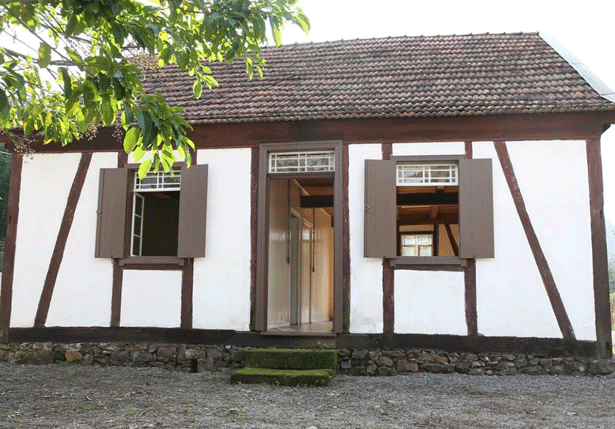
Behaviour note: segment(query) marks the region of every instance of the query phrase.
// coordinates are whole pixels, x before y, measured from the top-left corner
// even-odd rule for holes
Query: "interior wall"
[[[177,255],[179,218],[179,199],[165,198],[156,198],[145,196],[143,218],[142,256],[168,256]]]
[[[288,235],[289,227],[289,179],[276,179],[270,180],[269,195],[269,234],[268,287],[268,328],[290,325],[290,266],[287,260],[289,249],[289,239]]]
[[[332,276],[333,268],[331,255],[334,253],[333,238],[333,229],[331,226],[331,216],[322,209],[315,209],[315,223],[314,244],[315,248],[314,257],[314,271],[312,279],[312,322],[320,322],[332,320],[330,311],[331,307],[331,292],[333,288]]]

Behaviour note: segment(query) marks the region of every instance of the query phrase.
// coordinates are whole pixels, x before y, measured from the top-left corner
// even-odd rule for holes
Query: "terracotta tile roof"
[[[205,90],[201,99],[195,100],[192,93],[192,78],[172,68],[165,68],[161,78],[147,82],[149,90],[160,90],[170,103],[180,105],[186,110],[185,118],[194,124],[341,119],[487,115],[603,111],[615,111],[615,104],[601,97],[572,66],[536,33],[419,37],[402,37],[289,45],[276,48],[265,48],[263,54],[267,61],[263,80],[248,81],[243,63],[238,62],[233,65],[211,64],[212,72],[220,86],[209,91]]]

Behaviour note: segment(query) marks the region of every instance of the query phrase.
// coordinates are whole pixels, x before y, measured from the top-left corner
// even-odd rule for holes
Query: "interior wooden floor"
[[[327,322],[308,323],[310,324],[292,325],[288,326],[269,329],[268,333],[269,332],[298,332],[321,333],[331,333],[333,330],[333,321],[325,321]]]

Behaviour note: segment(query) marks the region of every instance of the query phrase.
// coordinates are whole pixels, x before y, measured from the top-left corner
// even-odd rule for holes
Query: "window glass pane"
[[[419,256],[432,256],[432,249],[431,245],[425,246],[426,245],[417,246],[419,247]]]
[[[141,241],[140,237],[135,236],[133,237],[132,250],[132,255],[135,256],[141,256],[141,252],[140,245]]]
[[[142,220],[140,216],[136,215],[134,217],[134,235],[139,236],[141,235],[141,226]]]
[[[409,163],[401,163],[397,164],[397,186],[407,185],[418,186],[426,186],[435,184],[444,185],[458,185],[457,173],[458,167],[457,163],[435,163],[431,164]]]
[[[270,153],[269,172],[272,173],[314,172],[325,171],[334,171],[334,151],[312,151],[310,152],[276,153]]]
[[[417,250],[416,246],[410,246],[408,247],[402,247],[402,256],[418,256],[417,254]]]
[[[143,198],[138,195],[135,198],[135,213],[140,214],[142,213],[143,202]]]
[[[174,170],[173,174],[160,171],[156,173],[150,172],[141,180],[136,174],[135,177],[134,190],[142,191],[180,190],[181,186],[181,170]]]

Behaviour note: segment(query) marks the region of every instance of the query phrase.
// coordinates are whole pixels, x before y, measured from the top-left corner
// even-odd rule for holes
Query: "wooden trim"
[[[395,270],[405,270],[428,271],[440,271],[457,272],[462,272],[466,268],[461,265],[447,264],[395,264],[394,267]]]
[[[21,182],[23,159],[20,154],[13,153],[11,163],[10,182],[9,186],[7,218],[7,227],[2,275],[2,279],[0,297],[0,342],[8,342],[10,338],[9,334],[12,305],[12,299],[17,230],[19,214],[19,207]]]
[[[188,135],[199,148],[256,147],[263,143],[298,141],[323,141],[340,140],[346,143],[379,143],[452,141],[535,140],[590,139],[599,137],[605,130],[605,125],[615,123],[615,112],[587,112],[582,113],[525,114],[509,115],[424,117],[416,118],[383,118],[344,120],[253,122],[210,125],[194,125]],[[121,144],[112,135],[115,127],[100,128],[94,140],[83,139],[63,147],[58,143],[43,145],[41,140],[31,146],[37,152],[54,152],[117,151]]]
[[[599,357],[610,358],[612,353],[611,324],[608,272],[608,263],[606,247],[606,233],[603,206],[604,201],[601,150],[601,144],[600,139],[593,139],[586,142],[588,173],[591,235],[594,297],[596,321],[597,351]]]
[[[259,149],[259,178],[258,201],[257,240],[257,260],[256,305],[255,330],[260,331],[267,331],[268,269],[268,246],[269,198],[269,181],[274,178],[281,178],[283,175],[273,174],[268,174],[268,154],[275,151],[286,150],[294,151],[331,149],[335,150],[334,197],[334,267],[334,313],[333,328],[335,332],[341,332],[343,328],[342,314],[343,310],[343,294],[341,289],[343,266],[341,258],[343,237],[342,233],[343,225],[343,201],[342,194],[345,187],[342,175],[343,164],[342,141],[320,141],[318,142],[291,142],[262,144]],[[290,175],[286,178],[301,176],[299,175]]]
[[[424,265],[439,266],[441,267],[449,265],[462,267],[466,265],[466,260],[458,257],[440,256],[397,256],[394,260],[394,266],[403,265]]]
[[[121,313],[122,292],[123,280],[123,269],[119,262],[119,259],[115,258],[113,261],[112,295],[111,300],[111,314],[110,327],[120,327]]]
[[[173,256],[133,256],[125,258],[120,258],[119,261],[120,266],[130,269],[134,265],[141,265],[145,266],[150,265],[162,265],[177,266],[177,270],[186,263],[187,258],[181,258]]]
[[[465,313],[468,336],[478,336],[477,298],[476,289],[476,263],[475,259],[468,259],[464,272],[464,291]],[[473,145],[472,141],[465,141],[465,159],[473,159]],[[447,231],[452,244],[454,240],[449,224],[447,225]],[[458,256],[458,248],[457,246],[455,253]]]
[[[394,281],[394,271],[389,259],[383,258],[382,271],[383,295],[383,333],[393,333],[394,331],[395,312],[394,301],[395,296]],[[382,148],[382,160],[390,160],[393,152],[391,143],[383,143]],[[397,224],[395,229],[398,230]]]
[[[108,328],[96,327],[76,328],[47,327],[43,328],[10,328],[11,343],[38,342],[77,343],[109,342],[128,343],[162,343],[212,345],[227,345],[239,347],[322,347],[323,343],[332,348],[345,349],[416,350],[440,350],[454,352],[487,353],[492,352],[522,354],[539,354],[546,357],[596,357],[596,341],[565,340],[560,338],[501,337],[414,334],[339,334],[335,337],[262,335],[256,332],[249,332],[229,330],[213,330],[170,328]]]
[[[352,349],[361,348],[365,349],[404,350],[440,350],[452,352],[489,353],[494,352],[520,354],[535,354],[539,353],[543,356],[561,357],[565,356],[596,357],[596,346],[594,341],[567,340],[559,338],[502,337],[441,335],[417,334],[380,334],[352,335],[339,335],[337,339],[337,347],[341,349]]]
[[[65,248],[74,217],[75,212],[86,177],[92,156],[92,153],[82,153],[75,177],[68,196],[67,202],[54,249],[51,258],[40,299],[34,322],[34,327],[42,327],[45,325],[57,277],[63,258]]]
[[[465,290],[464,294],[465,300],[465,312],[467,329],[468,335],[473,336],[478,335],[477,299],[476,290],[476,261],[473,259],[468,259],[467,264],[464,270],[464,278]]]
[[[123,168],[127,166],[128,164],[128,155],[125,151],[121,150],[123,151],[118,152],[118,168]]]
[[[570,340],[574,340],[575,336],[572,325],[568,316],[556,284],[541,246],[532,224],[523,199],[515,174],[505,142],[493,142],[510,191],[526,236],[541,276],[548,296],[556,318],[564,339]]]
[[[183,270],[185,265],[165,263],[137,263],[133,264],[128,264],[124,265],[120,264],[120,266],[123,270],[127,270],[160,271],[176,271]]]
[[[348,188],[349,182],[349,148],[347,144],[342,144],[342,178],[343,182],[342,193],[342,204],[343,208],[342,213],[343,217],[342,232],[342,249],[341,253],[342,265],[342,280],[341,284],[342,296],[342,332],[346,333],[350,332],[350,310],[351,306],[350,295],[350,279],[351,275],[350,244],[349,205],[349,192]]]
[[[250,331],[256,331],[256,298],[258,246],[257,234],[258,224],[258,205],[259,183],[259,148],[254,146],[251,150],[251,212],[250,229],[251,249],[250,272],[251,279],[250,286]]]
[[[192,329],[193,323],[193,284],[194,262],[194,258],[187,258],[182,270],[181,295],[181,329]]]
[[[465,159],[472,159],[473,157],[473,146],[472,141],[467,141],[463,144],[465,145]]]
[[[453,234],[449,223],[444,223],[444,226],[451,246],[454,254],[454,256],[458,257],[459,256],[459,252],[458,245],[455,238]]]

